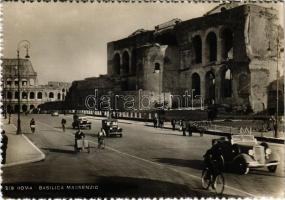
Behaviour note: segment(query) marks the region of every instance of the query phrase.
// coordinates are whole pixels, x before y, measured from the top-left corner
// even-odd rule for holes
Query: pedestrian
[[[193,129],[192,124],[189,120],[188,125],[188,130],[189,136],[192,136]]]
[[[104,129],[102,127],[98,134],[98,148],[105,148],[102,146],[104,142],[104,138],[106,135],[106,133]]]
[[[6,134],[5,135],[5,130],[2,130],[1,134],[2,136],[1,144],[2,143],[1,147],[2,153],[1,152],[2,158],[1,164],[6,164],[6,154],[8,142],[8,138]]]
[[[62,125],[63,132],[65,132],[66,119],[65,121],[64,117],[61,121],[61,125]]]
[[[75,148],[77,152],[79,150],[78,141],[78,140],[82,140],[81,139],[85,138],[85,134],[79,129],[78,129],[75,134]]]
[[[30,122],[30,126],[32,133],[35,133],[36,124],[34,118],[32,118]]]
[[[171,120],[172,130],[175,130],[176,122],[176,120],[174,119]]]
[[[187,136],[186,135],[187,124],[185,120],[183,118],[182,122],[182,126],[183,136]]]
[[[154,116],[153,120],[154,128],[157,128],[157,125],[158,121],[156,116]]]
[[[162,128],[163,128],[164,124],[164,120],[161,118],[159,118],[159,127]]]

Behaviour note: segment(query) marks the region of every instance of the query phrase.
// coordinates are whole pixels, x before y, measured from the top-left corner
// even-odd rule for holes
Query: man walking
[[[65,128],[66,120],[63,118],[61,121],[63,132],[65,132]]]
[[[5,130],[2,130],[1,134],[2,136],[2,141],[1,139],[2,147],[1,145],[2,154],[1,152],[2,158],[1,164],[2,162],[2,164],[6,164],[6,153],[8,142],[8,138],[6,134],[5,135]]]

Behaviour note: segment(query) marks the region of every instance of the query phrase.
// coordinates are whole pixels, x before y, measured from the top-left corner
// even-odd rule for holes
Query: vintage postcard
[[[3,198],[155,198],[195,198],[210,197],[227,198],[266,197],[285,198],[284,129],[284,10],[282,1],[243,1],[153,0],[96,0],[90,1],[9,0],[2,1],[1,110],[1,182],[1,194]]]

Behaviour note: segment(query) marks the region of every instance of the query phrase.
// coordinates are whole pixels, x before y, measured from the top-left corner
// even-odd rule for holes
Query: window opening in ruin
[[[206,51],[207,59],[209,62],[216,61],[217,59],[217,38],[215,33],[214,32],[210,32],[207,36],[206,42],[207,46]]]
[[[232,73],[230,69],[227,69],[224,73],[224,81],[223,85],[224,93],[224,97],[231,97],[232,95]]]
[[[123,74],[128,74],[129,72],[129,55],[127,51],[126,50],[123,54]]]
[[[115,54],[113,61],[113,70],[116,75],[120,75],[120,56],[117,52],[117,54]]]
[[[42,99],[42,92],[39,92],[37,95],[37,99]]]
[[[192,41],[193,43],[195,58],[195,63],[197,64],[202,62],[202,42],[201,37],[197,35],[197,36],[194,37]]]
[[[205,99],[207,104],[214,104],[215,98],[215,76],[213,72],[210,71],[206,73],[206,84],[205,82],[206,90],[206,94]]]
[[[30,99],[34,99],[35,97],[35,96],[34,92],[31,92],[30,95]]]
[[[52,92],[49,93],[49,98],[54,98],[54,93]]]
[[[233,32],[229,29],[227,28],[223,30],[221,35],[222,37],[222,49],[221,47],[222,53],[222,58],[225,60],[229,59],[233,59]]]
[[[57,99],[60,100],[61,98],[61,94],[59,92],[57,95]]]
[[[194,88],[193,94],[194,96],[199,95],[200,95],[200,78],[199,74],[195,73],[192,75],[192,91]]]

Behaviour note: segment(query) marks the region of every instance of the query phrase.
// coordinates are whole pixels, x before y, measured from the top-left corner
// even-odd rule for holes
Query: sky
[[[166,3],[109,3],[107,4],[89,3],[13,3],[5,2],[3,6],[3,32],[4,46],[3,53],[5,58],[15,58],[18,41],[27,40],[31,42],[31,47],[29,51],[32,63],[35,70],[38,74],[38,80],[40,84],[45,84],[49,81],[63,81],[70,82],[107,73],[107,43],[113,41],[126,37],[138,29],[152,30],[157,25],[175,18],[186,20],[200,16],[219,4],[212,4]],[[22,48],[19,56],[24,57],[26,52]]]

